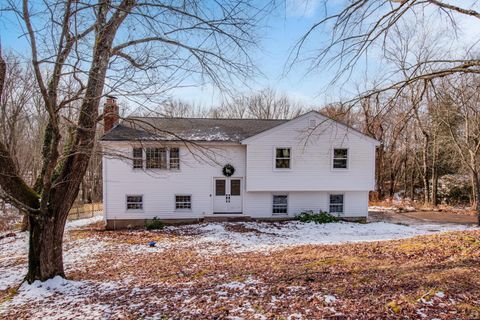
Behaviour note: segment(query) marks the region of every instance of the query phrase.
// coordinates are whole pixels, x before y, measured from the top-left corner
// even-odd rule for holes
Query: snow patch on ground
[[[325,302],[329,304],[334,302],[338,299],[335,296],[331,295],[324,295],[324,297],[323,297]]]
[[[2,309],[6,310],[23,305],[30,305],[34,306],[36,310],[36,314],[41,314],[43,319],[74,319],[78,318],[87,319],[92,319],[105,318],[105,314],[109,312],[109,306],[93,302],[84,303],[86,299],[93,294],[100,292],[104,294],[116,290],[117,286],[111,283],[96,284],[88,281],[71,281],[58,276],[44,282],[36,281],[31,284],[23,283],[20,287],[17,294],[9,301],[2,304]],[[74,304],[78,307],[70,310],[61,307],[60,306]],[[54,307],[59,305],[59,308]],[[60,313],[59,310],[63,309]],[[0,311],[1,316],[2,310]]]
[[[195,246],[201,252],[207,254],[223,253],[226,248],[234,252],[266,251],[280,249],[290,246],[317,244],[335,244],[355,242],[363,242],[399,239],[439,232],[463,230],[469,230],[473,227],[458,225],[426,225],[410,226],[381,222],[364,224],[343,222],[326,224],[304,223],[294,221],[283,223],[267,223],[255,222],[237,223],[252,232],[242,232],[232,231],[228,226],[235,225],[230,223],[212,223],[175,227],[169,227],[170,230],[176,230],[181,233],[183,229],[193,231],[199,234],[189,237],[188,243]],[[149,250],[146,245],[143,250]],[[215,250],[215,245],[219,246]]]
[[[78,281],[70,281],[63,278],[59,276],[57,276],[52,279],[50,279],[44,282],[36,281],[31,284],[23,283],[20,287],[18,294],[14,300],[16,304],[17,303],[31,302],[35,300],[42,300],[52,296],[56,294],[61,294],[69,296],[74,296],[78,295],[78,292],[85,288],[85,283]]]
[[[27,272],[28,241],[29,237],[27,232],[15,232],[15,237],[9,237],[0,240],[0,291],[19,285],[24,278]],[[89,256],[109,249],[104,242],[91,238],[87,239],[78,239],[74,241],[66,241],[64,246],[65,251],[64,260],[66,269],[70,269],[81,268],[85,260]],[[67,230],[72,230],[92,224],[102,220],[103,216],[96,216],[91,218],[72,221],[68,221],[66,225]],[[65,238],[68,240],[68,232]]]
[[[68,221],[66,224],[66,229],[74,229],[82,227],[99,222],[103,220],[103,216],[102,215],[98,215],[91,218],[83,219]]]

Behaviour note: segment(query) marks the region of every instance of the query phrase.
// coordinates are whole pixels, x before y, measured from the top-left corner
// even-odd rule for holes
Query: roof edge
[[[377,146],[380,145],[380,141],[354,128],[346,124],[332,118],[323,114],[318,111],[314,110],[309,111],[304,113],[283,123],[269,129],[265,130],[247,138],[242,140],[241,143],[244,144],[249,142],[255,139],[260,135],[266,133],[271,130],[275,130],[281,126],[286,125],[292,122],[311,114],[316,114],[343,127],[347,130],[351,130],[355,133],[370,140]]]

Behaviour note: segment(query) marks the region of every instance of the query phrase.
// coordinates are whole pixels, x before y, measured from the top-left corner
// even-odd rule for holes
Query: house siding
[[[149,219],[155,217],[166,219],[176,219],[199,218],[212,213],[213,177],[222,177],[222,168],[224,164],[230,163],[236,168],[233,177],[245,177],[245,146],[240,145],[220,146],[206,146],[200,150],[192,151],[198,153],[203,152],[213,159],[209,159],[205,156],[193,155],[186,146],[179,145],[180,151],[180,170],[150,170],[133,169],[131,160],[127,159],[131,154],[134,145],[123,143],[111,143],[107,144],[109,150],[114,150],[118,154],[103,157],[104,169],[104,181],[105,185],[104,200],[106,204],[106,219]],[[125,195],[143,195],[143,211],[126,211]],[[175,195],[192,195],[192,210],[175,210]]]
[[[312,210],[316,212],[321,211],[329,212],[329,195],[341,193],[344,194],[344,213],[339,217],[366,217],[368,214],[368,191],[345,191],[341,192],[335,191],[309,192],[294,192],[246,192],[247,197],[245,203],[245,214],[254,218],[259,218],[272,217],[273,195],[278,194],[288,194],[288,213],[287,217],[293,217],[299,214],[303,211]],[[281,215],[276,216],[281,218]]]
[[[366,217],[368,213],[368,192],[374,188],[375,160],[375,144],[373,140],[315,114],[311,113],[245,140],[244,144],[203,142],[195,146],[171,142],[164,146],[154,142],[145,142],[141,145],[131,142],[104,141],[103,171],[105,220],[110,221],[151,219],[155,217],[166,220],[198,219],[213,215],[214,178],[222,178],[222,167],[229,162],[236,169],[233,177],[242,178],[242,215],[254,218],[264,218],[281,217],[272,215],[273,194],[288,194],[288,214],[284,217],[292,217],[306,210],[329,211],[329,193],[340,193],[344,194],[344,211],[341,217]],[[132,147],[173,146],[180,148],[180,170],[132,169]],[[291,170],[275,170],[274,165],[274,147],[291,147],[292,161]],[[336,147],[349,148],[349,166],[347,170],[339,171],[332,170],[332,150]],[[143,210],[126,210],[126,195],[143,195]],[[192,199],[192,210],[175,210],[175,195],[190,195]],[[307,130],[311,120],[315,120],[320,126],[312,133]]]
[[[311,115],[283,125],[246,141],[247,149],[247,191],[368,191],[374,189],[375,143],[370,139],[352,130],[347,130],[342,126],[332,121],[316,115]],[[291,169],[275,169],[273,159],[275,147],[291,147]],[[332,170],[332,152],[335,147],[348,148],[349,166],[347,170]],[[312,133],[309,129],[309,120],[315,120],[319,125]]]

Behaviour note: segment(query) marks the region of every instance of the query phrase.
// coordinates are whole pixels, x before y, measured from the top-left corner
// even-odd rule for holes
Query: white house
[[[127,118],[118,124],[118,109],[114,99],[108,99],[105,109],[105,125],[106,133],[101,140],[103,151],[103,188],[104,216],[109,228],[124,227],[130,225],[143,225],[148,220],[156,217],[167,222],[199,221],[219,218],[252,219],[284,219],[291,218],[305,210],[324,211],[348,220],[365,220],[368,214],[368,193],[374,189],[376,140],[314,111],[309,112],[291,120],[227,119],[133,117]]]

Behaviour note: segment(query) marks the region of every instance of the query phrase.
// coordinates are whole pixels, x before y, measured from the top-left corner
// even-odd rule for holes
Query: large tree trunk
[[[28,272],[26,278],[27,282],[31,283],[36,280],[44,281],[55,276],[65,276],[63,265],[63,239],[65,222],[68,214],[63,213],[48,217],[43,216],[39,217],[30,216],[29,220],[30,226],[29,253]]]
[[[23,216],[21,226],[21,231],[24,232],[29,230],[30,222],[29,215],[24,213],[23,212]]]

